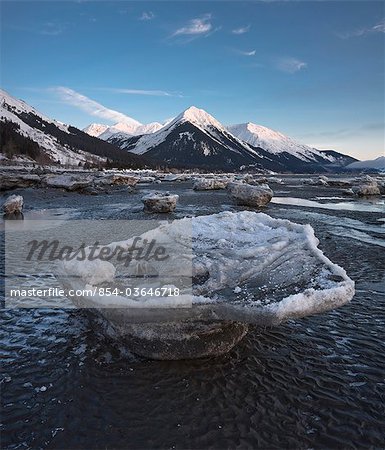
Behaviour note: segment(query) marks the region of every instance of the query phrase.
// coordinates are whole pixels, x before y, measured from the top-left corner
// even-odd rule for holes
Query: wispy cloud
[[[205,14],[204,16],[190,20],[187,25],[176,30],[172,35],[172,37],[180,36],[184,35],[191,36],[195,36],[206,35],[212,31],[213,27],[211,21],[211,14]]]
[[[95,89],[108,92],[115,93],[133,95],[155,96],[166,97],[183,97],[183,95],[179,92],[159,90],[146,90],[140,89],[118,88],[95,88]]]
[[[381,33],[385,33],[385,19],[383,19],[383,20],[376,24],[372,26],[368,27],[363,27],[352,31],[344,32],[338,32],[336,35],[342,39],[349,39],[349,38],[365,36],[370,34]]]
[[[290,57],[282,57],[284,58],[279,58],[275,63],[277,69],[284,72],[288,73],[293,74],[307,68],[307,63],[296,58]]]
[[[155,14],[151,11],[144,11],[140,17],[139,16],[139,20],[144,21],[149,21],[154,19],[155,18]]]
[[[109,121],[118,122],[140,125],[136,120],[122,113],[112,109],[107,108],[99,103],[67,87],[59,86],[58,87],[50,88],[50,91],[56,93],[62,101],[79,109],[89,114]]]
[[[251,26],[252,25],[247,25],[247,26],[236,28],[231,31],[233,34],[238,35],[244,34],[248,32],[250,30]]]
[[[247,56],[255,56],[256,52],[256,50],[246,51],[239,50],[237,51],[240,55]]]

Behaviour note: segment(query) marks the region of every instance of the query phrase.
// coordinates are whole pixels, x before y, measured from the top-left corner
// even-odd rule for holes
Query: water
[[[373,212],[383,212],[385,209],[385,201],[379,198],[371,201],[367,200],[358,200],[356,199],[349,202],[321,202],[302,198],[290,197],[273,197],[272,203],[278,204],[298,206],[322,209],[354,211]],[[337,197],[330,197],[329,200],[335,200]],[[325,197],[321,198],[325,200]]]
[[[351,304],[330,313],[290,322],[270,330],[252,329],[246,337],[230,354],[214,359],[169,362],[147,361],[130,354],[118,343],[105,339],[83,311],[66,309],[2,310],[1,344],[2,370],[2,447],[8,449],[41,448],[74,449],[137,448],[380,448],[384,447],[385,411],[385,305],[384,248],[377,243],[384,241],[384,214],[378,211],[311,208],[286,204],[272,204],[263,210],[270,215],[312,225],[326,255],[345,268],[356,284],[357,292]],[[141,211],[140,194],[129,194],[122,188],[110,195],[90,196],[53,191],[23,190],[25,203],[37,213],[50,215],[55,207],[66,208],[54,218],[149,218]],[[180,195],[180,205],[173,217],[241,209],[232,204],[225,192],[193,192],[189,183],[156,185],[155,189],[173,190]],[[287,195],[316,201],[316,196],[339,197],[339,189],[306,186],[303,191],[289,187]],[[147,191],[152,187],[140,186],[140,192]]]

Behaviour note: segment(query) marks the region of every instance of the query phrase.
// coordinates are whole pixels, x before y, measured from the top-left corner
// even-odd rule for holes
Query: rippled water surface
[[[352,200],[359,207],[348,210],[340,208],[328,209],[283,203],[269,205],[264,211],[270,215],[312,225],[320,242],[320,246],[328,257],[345,268],[356,284],[357,293],[351,304],[330,313],[290,322],[273,329],[252,329],[232,353],[218,358],[190,361],[147,361],[131,355],[118,343],[105,339],[83,311],[65,309],[1,310],[2,406],[2,447],[7,449],[42,448],[66,449],[169,448],[383,448],[385,424],[385,268],[383,211],[359,209],[360,200]],[[55,191],[23,190],[27,215],[67,220],[79,218],[146,218],[141,209],[140,197],[153,186],[139,186],[137,194],[129,194],[123,189],[116,189],[110,195],[90,196]],[[176,191],[180,196],[179,208],[173,217],[212,213],[224,210],[237,210],[225,192],[193,192],[189,183],[170,184],[154,187]],[[279,195],[337,204],[342,193],[337,189],[320,187],[290,188],[288,180],[287,186],[271,186],[288,193]]]

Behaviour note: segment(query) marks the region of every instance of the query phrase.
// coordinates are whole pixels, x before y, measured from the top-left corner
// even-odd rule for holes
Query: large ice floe
[[[318,241],[310,225],[299,225],[286,220],[274,219],[265,214],[246,211],[236,213],[226,212],[212,215],[187,218],[164,223],[140,236],[149,242],[153,239],[165,246],[178,244],[180,250],[166,261],[151,262],[152,275],[148,279],[148,283],[157,283],[152,274],[161,273],[163,283],[170,285],[167,274],[175,274],[192,282],[180,285],[180,297],[163,297],[162,302],[150,296],[132,298],[121,296],[76,297],[72,299],[77,306],[91,309],[99,317],[98,321],[110,335],[125,341],[129,349],[146,357],[158,359],[173,359],[194,358],[222,354],[229,351],[247,332],[249,324],[264,326],[277,325],[286,320],[324,312],[340,306],[350,301],[354,294],[354,283],[347,275],[344,269],[333,263],[318,248]],[[101,261],[92,267],[87,260],[82,262],[66,261],[61,270],[61,276],[70,284],[77,287],[105,285],[117,286],[123,282],[121,266],[111,261]],[[111,248],[131,246],[133,238],[126,241],[110,244]]]

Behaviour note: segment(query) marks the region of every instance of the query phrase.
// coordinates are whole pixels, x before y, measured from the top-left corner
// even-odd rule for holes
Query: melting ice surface
[[[206,216],[180,219],[160,226],[141,235],[142,239],[155,239],[158,245],[168,246],[177,243],[186,249],[185,254],[192,248],[193,296],[191,312],[197,307],[206,307],[213,304],[217,318],[236,320],[258,323],[277,323],[291,317],[298,317],[331,309],[350,301],[354,293],[354,283],[348,277],[342,268],[332,263],[317,247],[318,241],[310,225],[299,225],[286,220],[274,219],[265,214],[247,211],[237,213],[227,212]],[[96,301],[103,307],[132,306],[133,300],[126,297],[99,297]],[[111,262],[100,262],[96,271],[92,269],[93,277],[92,284],[98,284],[98,274],[102,283],[111,278]],[[168,268],[164,262],[153,262],[155,269],[164,271],[183,270],[181,254],[166,261]],[[86,267],[79,271],[78,263],[68,262],[64,268],[67,274],[76,273],[89,273]],[[132,239],[110,245],[131,247]],[[140,300],[151,305],[153,300],[144,297]],[[192,239],[185,232],[191,229]],[[186,265],[186,270],[191,270],[191,266]],[[116,266],[116,275],[121,270]]]
[[[301,198],[289,197],[272,197],[271,203],[287,205],[307,207],[334,210],[360,211],[367,212],[385,212],[385,205],[384,200],[379,199],[371,202],[359,200],[359,201],[344,202],[332,203],[323,203],[311,200]]]

